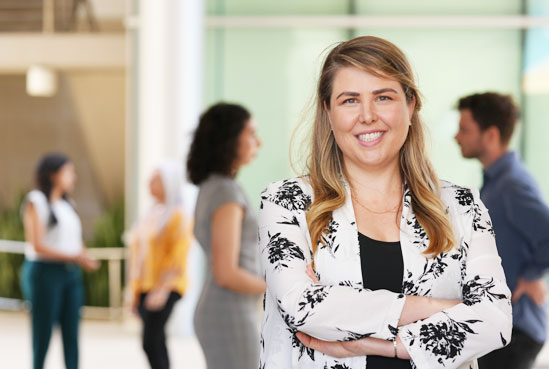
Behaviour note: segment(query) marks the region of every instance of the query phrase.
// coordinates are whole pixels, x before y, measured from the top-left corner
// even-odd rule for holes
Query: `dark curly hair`
[[[233,175],[234,164],[237,157],[239,136],[244,129],[251,116],[249,112],[243,107],[239,105],[226,103],[217,103],[209,108],[201,115],[198,127],[195,132],[188,156],[187,163],[187,169],[189,178],[192,183],[198,185],[207,178],[211,174],[215,173],[229,176]]]
[[[512,136],[516,122],[519,117],[519,111],[513,101],[512,97],[508,95],[504,95],[492,92],[485,93],[475,94],[464,97],[459,100],[458,105],[458,110],[469,109],[482,131],[483,131],[494,125],[499,130],[502,144],[508,144]]]

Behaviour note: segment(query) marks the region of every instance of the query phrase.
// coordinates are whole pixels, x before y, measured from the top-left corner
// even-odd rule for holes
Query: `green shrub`
[[[93,235],[86,246],[96,248],[103,247],[123,247],[122,236],[124,229],[124,203],[121,201],[117,201],[110,207],[106,211],[95,223]],[[84,273],[84,278],[86,289],[86,306],[109,306],[108,265],[108,261],[102,261],[100,267],[97,271]]]
[[[96,248],[103,247],[123,247],[122,236],[125,227],[124,208],[124,201],[117,201],[107,208],[104,214],[96,220],[93,235],[87,243],[87,246]]]
[[[25,257],[21,254],[0,253],[0,296],[9,298],[22,299],[22,295],[20,287],[20,270]],[[19,210],[25,195],[21,193],[17,198],[15,207],[6,209],[0,212],[0,239],[19,241],[24,241],[24,230],[22,221]]]

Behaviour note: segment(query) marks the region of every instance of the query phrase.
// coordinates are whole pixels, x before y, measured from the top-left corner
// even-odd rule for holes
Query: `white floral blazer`
[[[358,234],[352,203],[348,194],[346,204],[334,212],[324,237],[327,246],[319,245],[314,260],[320,284],[314,284],[306,274],[306,266],[311,263],[311,242],[305,216],[312,199],[312,188],[303,178],[295,178],[271,184],[262,194],[259,218],[259,242],[262,265],[267,284],[262,325],[260,369],[316,368],[321,369],[367,369],[367,356],[338,359],[304,347],[294,335],[298,330],[323,340],[344,341],[370,337],[392,340],[398,334],[412,358],[412,367],[419,369],[477,369],[476,358],[506,345],[510,339],[512,326],[510,295],[497,251],[491,221],[477,191],[441,181],[441,196],[452,224],[457,245],[454,250],[430,259],[421,253],[428,247],[429,240],[412,211],[410,191],[405,186],[400,238],[404,265],[402,294],[381,290],[363,289]],[[449,299],[464,299],[462,303],[426,319],[396,328],[407,294]]]

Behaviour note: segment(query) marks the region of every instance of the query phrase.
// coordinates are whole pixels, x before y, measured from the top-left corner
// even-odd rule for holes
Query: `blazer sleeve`
[[[473,201],[468,213],[472,219],[470,243],[462,240],[460,252],[465,254],[465,272],[462,278],[462,286],[463,302],[451,308],[423,320],[400,327],[398,335],[401,339],[418,369],[432,369],[439,368],[452,369],[507,345],[510,340],[512,327],[511,293],[507,286],[500,258],[497,252],[494,234],[490,218],[487,210],[480,200],[478,191],[472,190]]]
[[[332,341],[341,341],[357,339],[370,336],[385,339],[393,338],[405,300],[405,296],[385,290],[375,291],[349,286],[314,284],[306,274],[306,267],[312,260],[308,231],[304,211],[296,210],[275,201],[267,200],[268,196],[262,196],[262,202],[259,214],[259,236],[260,258],[267,285],[268,292],[275,300],[281,316],[290,329],[303,332],[320,339]]]

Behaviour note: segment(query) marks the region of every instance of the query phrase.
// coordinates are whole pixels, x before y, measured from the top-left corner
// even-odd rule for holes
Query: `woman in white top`
[[[438,180],[425,152],[422,121],[419,116],[421,101],[407,57],[394,45],[377,37],[359,37],[337,45],[326,57],[318,84],[316,110],[307,176],[273,183],[262,193],[259,220],[260,253],[267,284],[262,333],[260,369],[312,368],[319,369],[385,369],[406,368],[429,369],[477,369],[477,358],[509,343],[512,325],[510,295],[497,251],[490,219],[477,191]],[[311,263],[315,273],[306,274]]]
[[[36,176],[37,188],[28,194],[22,209],[26,240],[28,244],[25,254],[25,261],[22,271],[22,287],[25,298],[29,301],[32,321],[33,369],[43,369],[53,327],[59,323],[62,333],[65,363],[67,369],[78,369],[78,328],[80,316],[79,309],[83,305],[84,295],[81,267],[87,270],[94,270],[98,268],[98,262],[87,256],[82,238],[81,223],[68,194],[73,190],[76,179],[74,164],[63,154],[51,154],[42,158],[38,166]]]

